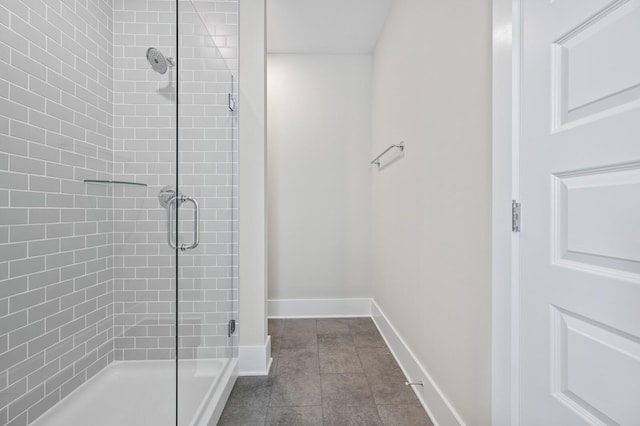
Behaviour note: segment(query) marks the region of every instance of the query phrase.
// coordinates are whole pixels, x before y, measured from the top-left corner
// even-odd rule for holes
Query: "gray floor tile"
[[[322,394],[322,404],[325,406],[349,406],[374,405],[374,400],[365,375],[360,373],[347,373],[343,374],[321,374]]]
[[[332,335],[347,335],[351,334],[351,330],[349,324],[349,319],[317,319],[317,331],[318,335],[323,335],[327,334]]]
[[[376,404],[414,404],[418,403],[417,398],[411,387],[405,385],[406,378],[402,375],[392,374],[373,374],[367,373],[367,379]]]
[[[284,374],[282,375],[277,375],[273,378],[273,382],[270,401],[270,406],[300,406],[321,405],[321,399],[320,376],[317,374]]]
[[[387,347],[381,347],[379,348],[358,348],[357,350],[361,363],[362,367],[366,373],[373,375],[374,374],[390,374],[401,375],[403,374],[395,359]]]
[[[303,319],[269,320],[269,332],[271,336],[273,364],[268,377],[239,377],[221,417],[219,424],[224,426],[293,425],[332,425],[341,426],[358,425],[433,426],[411,388],[404,385],[405,378],[371,318],[351,318],[347,319]]]
[[[316,326],[317,319],[286,319],[285,322],[284,334],[297,333],[311,333],[315,334],[317,329]]]
[[[363,348],[387,348],[386,344],[384,340],[377,330],[361,332],[356,332],[352,333],[354,343],[356,347]]]
[[[272,336],[281,336],[284,332],[285,324],[285,320],[283,319],[269,319],[268,322],[268,334]]]
[[[307,350],[316,351],[318,346],[317,345],[317,335],[314,333],[304,333],[298,332],[290,333],[286,332],[281,342],[280,351],[284,349],[303,349]]]
[[[381,419],[384,425],[391,426],[433,426],[433,424],[421,405],[378,405],[377,407]]]
[[[265,424],[267,413],[267,409],[258,409],[239,406],[235,407],[225,407],[217,426],[256,426]]]
[[[282,337],[281,335],[277,335],[275,336],[271,336],[271,349],[272,357],[275,353],[277,355],[281,349]]]
[[[269,407],[267,415],[267,425],[292,426],[323,426],[323,415],[321,406],[302,406],[300,407]]]
[[[360,359],[354,346],[339,346],[335,347],[320,347],[319,351],[320,371],[322,373],[360,373],[364,372],[360,362]]]
[[[244,407],[258,410],[264,409],[268,406],[272,383],[272,379],[268,377],[259,376],[261,377],[239,377],[236,381],[226,405],[225,408],[230,407]]]
[[[383,425],[375,405],[367,405],[365,406],[332,406],[323,408],[324,416],[324,425],[329,426],[366,426]]]
[[[318,343],[318,347],[321,349],[327,348],[342,347],[351,347],[356,348],[351,334],[344,334],[334,335],[326,334],[324,335],[318,335],[317,339]]]
[[[350,328],[352,333],[359,333],[373,331],[377,331],[377,327],[371,318],[350,318],[348,320]]]
[[[312,373],[319,374],[319,360],[317,350],[299,349],[283,349],[279,352],[276,374],[305,373]]]

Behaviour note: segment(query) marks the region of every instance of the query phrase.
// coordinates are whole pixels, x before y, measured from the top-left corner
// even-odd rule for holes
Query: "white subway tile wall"
[[[175,56],[175,0],[14,0],[0,3],[0,424],[26,425],[115,359],[166,359],[174,356],[175,260],[166,243],[166,211],[158,206],[157,193],[163,185],[175,185],[175,71],[162,76],[151,71],[144,55],[148,46],[158,47],[169,56]],[[180,109],[181,192],[199,199],[202,210],[201,246],[180,256],[180,341],[184,357],[229,357],[235,351],[226,333],[226,321],[236,317],[237,255],[237,149],[234,140],[237,123],[226,107],[230,76],[237,71],[237,1],[195,1],[205,23],[192,12],[191,2],[181,0]],[[130,180],[148,183],[148,187],[86,183],[83,179]],[[186,241],[190,241],[190,205],[179,208]],[[205,25],[221,48],[218,52],[202,30]],[[225,69],[221,54],[232,72]]]

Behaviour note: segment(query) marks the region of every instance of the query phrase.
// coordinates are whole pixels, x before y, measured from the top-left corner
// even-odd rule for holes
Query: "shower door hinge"
[[[520,232],[521,230],[521,204],[515,200],[512,200],[512,231],[515,232]]]
[[[233,319],[228,322],[228,337],[230,337],[235,333],[236,329],[236,323],[235,319]]]
[[[235,96],[231,93],[229,93],[228,96],[228,107],[230,111],[235,111],[237,106],[237,104]]]

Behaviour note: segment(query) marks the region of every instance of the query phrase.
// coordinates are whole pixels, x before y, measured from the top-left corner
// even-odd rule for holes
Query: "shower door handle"
[[[193,241],[191,245],[187,246],[184,244],[180,244],[180,250],[183,251],[190,250],[196,248],[199,244],[199,204],[194,198],[182,196],[180,201],[183,203],[188,201],[192,203],[194,207],[194,211],[193,218],[194,222],[193,235]]]
[[[182,195],[180,196],[173,197],[167,202],[168,216],[168,244],[173,249],[180,248],[181,251],[184,251],[196,248],[199,244],[199,203],[193,198]],[[175,206],[176,209],[185,202],[191,202],[194,206],[194,212],[193,217],[194,221],[193,236],[193,241],[190,245],[182,244],[179,247],[173,239],[174,233],[173,229],[174,225],[173,211]]]
[[[173,211],[177,201],[179,197],[173,196],[175,197],[170,198],[167,203],[166,208],[168,212],[168,234],[167,236],[168,244],[172,249],[176,249],[177,246],[173,239],[174,235],[174,229],[173,231],[174,224]]]

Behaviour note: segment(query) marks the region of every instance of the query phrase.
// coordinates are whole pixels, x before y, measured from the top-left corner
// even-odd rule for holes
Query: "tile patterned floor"
[[[225,426],[280,425],[324,425],[347,426],[355,425],[433,426],[412,390],[404,384],[405,378],[371,319],[367,318],[352,318],[348,319],[301,319],[269,320],[269,333],[272,337],[273,366],[269,377],[242,377],[238,379],[223,412],[219,425]]]

